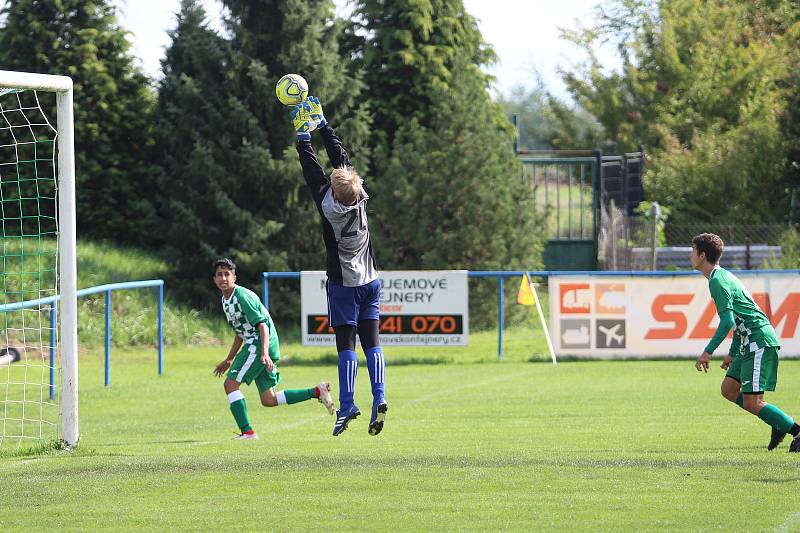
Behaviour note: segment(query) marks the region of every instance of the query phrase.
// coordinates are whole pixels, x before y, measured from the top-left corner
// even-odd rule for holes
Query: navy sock
[[[381,347],[378,346],[367,349],[365,352],[370,379],[373,397],[373,401],[383,399],[385,395],[385,361],[383,352]]]
[[[339,353],[338,371],[339,377],[339,400],[341,409],[350,407],[354,402],[354,388],[358,365],[356,352],[352,350],[344,350]]]

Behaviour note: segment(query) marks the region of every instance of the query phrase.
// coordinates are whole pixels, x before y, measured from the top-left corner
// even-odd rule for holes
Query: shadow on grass
[[[150,445],[173,444],[213,444],[220,441],[207,441],[188,439],[177,439],[173,440],[164,440],[142,441],[128,441],[96,443],[93,445],[99,448],[108,447],[116,447],[138,445]]]
[[[132,473],[161,475],[165,474],[223,471],[227,474],[252,476],[262,472],[274,472],[276,468],[285,471],[305,471],[310,470],[345,471],[364,470],[377,471],[381,469],[396,470],[407,469],[416,473],[420,468],[473,470],[477,469],[542,468],[559,470],[632,469],[673,471],[684,476],[720,468],[740,467],[747,468],[755,466],[753,461],[744,459],[710,458],[608,458],[602,459],[557,457],[546,459],[522,455],[498,457],[454,455],[392,456],[377,457],[335,456],[325,453],[311,455],[305,454],[290,456],[260,448],[252,442],[248,447],[258,451],[267,461],[243,464],[230,460],[230,448],[213,457],[201,456],[132,455],[111,453],[96,453],[94,458],[108,461],[79,462],[71,463],[64,470],[50,473],[57,482],[58,478],[73,479],[77,475],[86,474],[108,476],[127,476]],[[788,484],[797,482],[799,478],[795,475],[784,479],[774,477],[750,480],[754,482],[777,484]]]

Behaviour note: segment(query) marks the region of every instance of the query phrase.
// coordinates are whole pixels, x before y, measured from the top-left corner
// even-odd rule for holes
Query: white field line
[[[461,384],[456,387],[451,387],[444,389],[440,389],[436,392],[424,396],[420,396],[406,403],[406,405],[413,405],[425,402],[442,397],[451,397],[457,392],[466,389],[482,388],[487,386],[506,381],[533,373],[538,368],[532,368],[522,372],[518,372],[497,376],[492,378],[479,381],[473,381],[466,384]]]
[[[800,529],[800,512],[795,512],[790,514],[786,520],[774,530],[777,533],[787,533],[797,531]]]
[[[27,459],[18,461],[9,462],[5,464],[0,464],[0,471],[5,471],[14,469],[19,466],[23,466],[28,464],[39,460],[39,458],[35,458],[31,459]]]

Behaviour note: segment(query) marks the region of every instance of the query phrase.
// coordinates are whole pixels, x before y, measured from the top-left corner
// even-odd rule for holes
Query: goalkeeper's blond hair
[[[336,168],[332,171],[330,176],[331,186],[339,202],[346,205],[353,205],[361,195],[363,180],[353,167],[349,166],[340,168]]]

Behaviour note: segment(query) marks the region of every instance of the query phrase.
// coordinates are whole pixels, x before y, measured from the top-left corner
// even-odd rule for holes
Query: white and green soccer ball
[[[293,106],[298,104],[308,96],[308,85],[306,80],[301,76],[297,74],[286,74],[276,83],[276,94],[279,101],[286,106]]]

